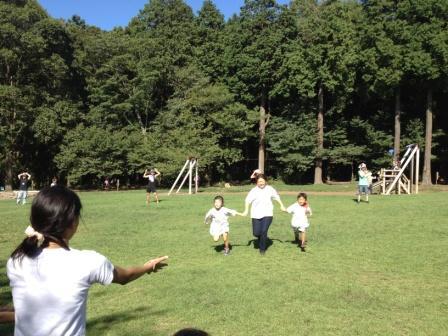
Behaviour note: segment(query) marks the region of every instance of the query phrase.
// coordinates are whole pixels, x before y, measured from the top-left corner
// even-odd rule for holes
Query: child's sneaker
[[[224,251],[224,255],[226,256],[230,254],[230,249],[229,248],[225,248]]]
[[[302,252],[306,252],[305,246],[301,246],[300,248]]]

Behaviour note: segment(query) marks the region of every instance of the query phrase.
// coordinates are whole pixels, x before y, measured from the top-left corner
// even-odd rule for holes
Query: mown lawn
[[[108,287],[94,286],[90,291],[88,309],[88,335],[170,335],[178,329],[189,326],[201,328],[217,335],[447,335],[448,327],[448,192],[403,196],[372,196],[370,204],[357,205],[349,195],[311,195],[310,202],[314,212],[309,233],[309,249],[303,254],[291,241],[293,236],[289,226],[290,216],[276,209],[270,233],[273,243],[263,258],[253,247],[250,220],[242,217],[231,218],[231,240],[233,247],[231,255],[226,257],[216,247],[203,223],[203,216],[211,206],[215,190],[209,194],[162,196],[160,205],[144,206],[144,191],[122,192],[86,192],[80,194],[84,205],[83,222],[71,244],[74,248],[95,250],[109,257],[115,265],[139,264],[154,256],[170,255],[169,266],[159,273],[144,277],[126,286],[112,285]],[[9,201],[0,201],[0,306],[11,303],[5,266],[9,254],[22,237],[27,225],[30,205],[20,207]],[[229,193],[225,195],[226,206],[242,211],[245,193]],[[294,195],[284,194],[282,198],[286,206],[295,201]],[[0,326],[0,336],[12,333],[10,326]]]

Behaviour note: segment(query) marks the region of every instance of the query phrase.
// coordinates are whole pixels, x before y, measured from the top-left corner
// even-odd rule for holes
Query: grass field
[[[253,247],[249,218],[236,217],[230,219],[232,254],[226,257],[217,250],[203,222],[203,216],[212,205],[213,192],[189,196],[162,196],[160,205],[144,206],[144,191],[126,192],[88,192],[80,194],[84,206],[83,221],[70,246],[80,249],[93,249],[107,256],[116,265],[142,264],[149,258],[166,254],[170,256],[169,266],[159,273],[144,277],[126,286],[113,285],[106,287],[95,285],[88,296],[88,335],[170,335],[176,330],[189,326],[201,328],[215,335],[448,335],[448,192],[404,196],[373,196],[370,203],[357,205],[349,195],[311,195],[310,202],[314,212],[309,233],[309,248],[304,254],[291,242],[290,217],[276,208],[270,234],[273,244],[262,258]],[[10,200],[0,201],[0,306],[11,302],[5,266],[9,253],[23,237],[23,231],[27,225],[30,205],[19,207]],[[228,193],[225,197],[227,207],[242,211],[245,193]],[[282,198],[286,206],[295,201],[294,195],[284,193]],[[12,334],[12,326],[0,326],[0,335]]]

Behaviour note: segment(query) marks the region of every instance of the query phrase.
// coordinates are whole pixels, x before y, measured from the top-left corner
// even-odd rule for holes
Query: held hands
[[[287,210],[284,205],[281,205],[281,209],[280,207],[281,211],[286,212],[287,212]]]
[[[163,262],[168,259],[168,256],[164,256],[162,257],[161,257],[150,260],[144,264],[144,267],[147,268],[147,273],[156,272],[160,269],[161,269],[167,266],[167,264]]]

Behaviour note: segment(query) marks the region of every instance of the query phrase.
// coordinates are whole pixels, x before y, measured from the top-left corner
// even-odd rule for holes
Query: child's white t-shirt
[[[280,198],[277,192],[273,187],[267,185],[263,188],[255,187],[248,193],[245,202],[251,204],[251,218],[259,219],[265,217],[273,217],[273,207],[272,200],[279,200]]]
[[[294,215],[293,216],[291,222],[291,226],[295,228],[304,228],[309,227],[309,221],[308,216],[311,216],[312,214],[311,208],[307,205],[306,206],[302,206],[296,202],[287,208],[287,212]]]
[[[67,250],[60,248],[56,249],[44,249],[37,257],[31,258],[25,256],[21,261],[9,259],[7,263],[7,273],[12,291],[15,314],[15,336],[50,336],[63,335],[78,336],[85,335],[86,317],[86,306],[89,287],[96,282],[105,285],[112,283],[114,267],[106,257],[94,251],[84,251],[73,249]]]
[[[210,234],[214,236],[216,235],[220,235],[224,233],[229,232],[229,228],[228,217],[236,215],[236,210],[229,209],[224,207],[222,207],[218,210],[215,208],[210,209],[207,213],[205,217],[205,222],[210,223],[211,221],[210,228]]]

